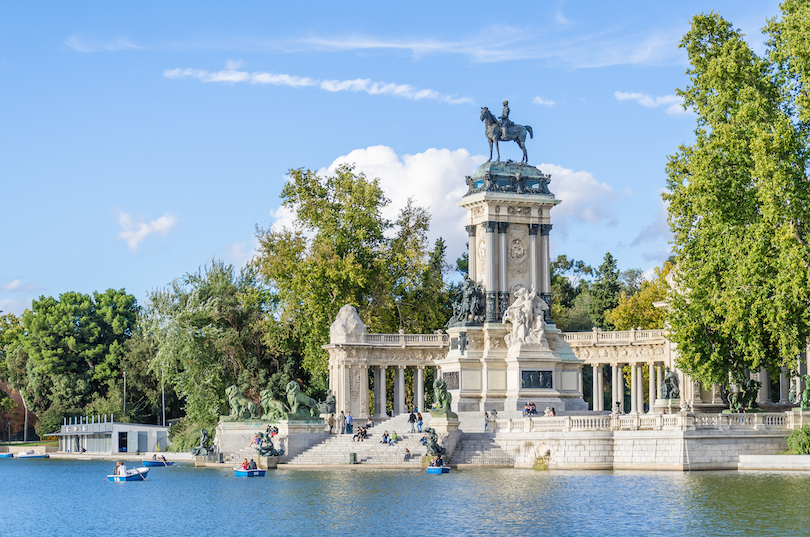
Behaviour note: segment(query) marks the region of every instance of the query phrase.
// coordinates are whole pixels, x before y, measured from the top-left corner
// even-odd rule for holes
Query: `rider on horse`
[[[507,136],[508,128],[514,124],[509,118],[510,110],[508,106],[508,100],[503,100],[504,107],[502,112],[502,116],[500,116],[500,120],[501,140],[507,140]]]

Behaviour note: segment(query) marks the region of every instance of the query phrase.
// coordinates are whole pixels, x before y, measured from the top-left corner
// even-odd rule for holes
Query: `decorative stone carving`
[[[673,399],[680,399],[680,392],[677,377],[671,369],[667,366],[665,371],[662,388],[662,399],[666,400]]]
[[[552,195],[547,186],[551,181],[551,176],[542,172],[536,167],[509,160],[505,162],[487,162],[478,167],[469,178],[465,178],[469,189],[465,196],[483,192],[508,192],[520,194],[531,194]]]
[[[481,267],[477,269],[483,275],[485,271],[486,251],[486,239],[483,237],[479,237],[476,242],[478,243],[477,250],[477,263],[476,267]]]
[[[474,217],[483,215],[485,211],[485,207],[482,205],[479,205],[472,207],[471,212],[472,216],[474,216]]]
[[[481,298],[483,293],[480,287],[467,276],[462,285],[461,292],[456,297],[453,303],[453,315],[447,323],[448,327],[470,324],[477,324],[483,321],[481,309]]]
[[[512,323],[511,332],[504,337],[507,347],[511,348],[520,345],[538,346],[547,345],[545,334],[545,312],[549,306],[537,294],[533,287],[531,292],[521,285],[515,291],[515,301],[507,310],[502,321]]]
[[[606,346],[590,347],[572,346],[572,349],[578,359],[590,360],[619,361],[622,359],[645,359],[664,355],[664,346],[660,344],[651,345],[639,344],[629,346],[625,345],[617,346],[610,345]]]
[[[529,259],[528,250],[528,228],[524,225],[513,225],[508,228],[507,235],[508,265],[508,269],[511,275],[514,276],[525,274],[528,269],[528,263]]]
[[[531,207],[519,207],[509,206],[507,211],[509,215],[513,215],[530,216],[531,212]]]
[[[352,305],[346,304],[340,309],[337,317],[330,327],[330,343],[336,343],[363,342],[366,332],[365,324],[361,321],[356,309]]]

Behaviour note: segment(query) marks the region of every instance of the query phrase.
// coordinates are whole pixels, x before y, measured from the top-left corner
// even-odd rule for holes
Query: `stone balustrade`
[[[572,332],[562,333],[561,335],[565,341],[572,345],[576,345],[606,343],[623,344],[628,342],[637,341],[662,343],[665,338],[665,330],[660,329],[638,330],[634,330],[622,331],[609,331],[593,330],[589,332]]]
[[[679,430],[767,430],[782,429],[786,431],[800,426],[810,422],[810,412],[807,416],[796,412],[777,413],[725,414],[655,414],[583,416],[532,417],[496,420],[496,430],[508,433],[517,431],[532,432],[615,431],[660,430],[672,429]]]
[[[397,346],[406,347],[410,346],[419,347],[449,347],[449,335],[440,333],[428,334],[407,334],[403,332],[396,334],[363,334],[360,341],[355,344],[371,344],[377,346]]]

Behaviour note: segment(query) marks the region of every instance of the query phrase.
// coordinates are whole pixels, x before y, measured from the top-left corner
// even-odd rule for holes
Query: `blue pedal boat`
[[[442,474],[451,472],[449,467],[429,467],[426,469],[428,474]]]
[[[13,458],[13,454],[11,453],[0,453],[0,458]]]
[[[266,471],[261,469],[249,470],[238,468],[234,468],[234,473],[236,477],[264,477]]]
[[[149,468],[143,467],[138,468],[130,469],[126,471],[126,475],[107,475],[107,480],[113,482],[136,481],[146,481],[145,476],[149,473]]]
[[[142,462],[144,467],[156,467],[171,466],[175,464],[173,461],[151,460],[143,460]]]

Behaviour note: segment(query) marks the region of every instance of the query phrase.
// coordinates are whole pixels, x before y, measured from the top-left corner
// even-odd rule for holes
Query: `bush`
[[[810,425],[805,425],[798,429],[794,430],[787,438],[787,443],[790,450],[798,454],[810,454]]]
[[[44,412],[37,416],[38,421],[35,430],[37,434],[40,438],[52,434],[57,431],[59,431],[64,418],[67,414],[66,409],[60,404],[54,404]]]
[[[171,442],[169,450],[175,452],[184,452],[199,446],[201,429],[206,429],[209,434],[209,444],[213,443],[216,425],[216,422],[208,423],[199,423],[187,421],[186,419],[182,419],[169,429],[169,438]]]

